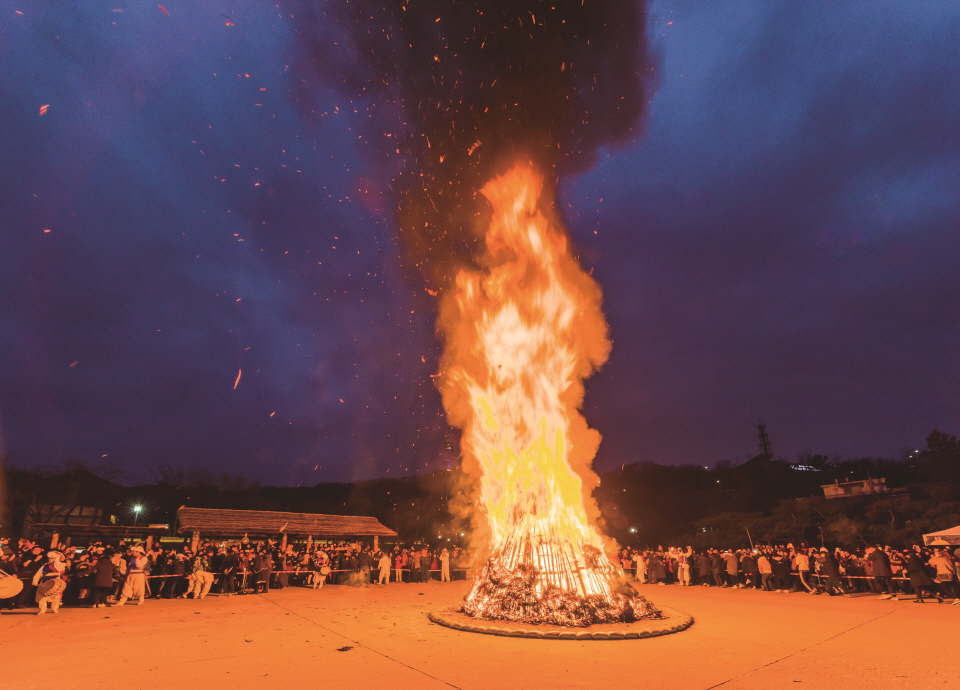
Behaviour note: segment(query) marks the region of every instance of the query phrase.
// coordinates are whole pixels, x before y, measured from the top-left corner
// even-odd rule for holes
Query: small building
[[[862,480],[841,482],[837,479],[833,484],[821,485],[826,499],[843,498],[853,496],[889,493],[889,489],[886,485],[885,478],[878,479],[866,479]]]
[[[124,500],[123,488],[81,467],[43,479],[35,489],[22,520],[21,534],[31,534],[48,525],[92,526],[116,524],[117,520],[115,513]]]
[[[309,547],[315,537],[345,539],[357,537],[373,537],[374,548],[378,548],[379,537],[390,537],[397,536],[396,532],[384,526],[374,517],[244,510],[192,508],[183,506],[177,511],[178,533],[192,536],[193,551],[197,548],[201,538],[240,538],[246,536],[269,538],[279,537],[285,549],[288,537],[304,537]]]

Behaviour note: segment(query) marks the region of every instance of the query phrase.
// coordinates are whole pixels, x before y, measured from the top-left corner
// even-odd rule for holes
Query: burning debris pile
[[[594,505],[582,477],[596,478],[588,468],[599,443],[599,433],[588,428],[578,410],[583,396],[582,379],[605,361],[610,347],[600,306],[600,289],[569,253],[568,238],[542,203],[543,178],[530,166],[521,164],[488,183],[481,191],[493,207],[485,237],[485,269],[463,269],[456,278],[456,289],[443,300],[440,320],[446,340],[440,383],[450,420],[464,429],[463,452],[480,464],[480,502],[490,530],[492,552],[463,607],[464,613],[483,618],[583,627],[594,623],[624,622],[661,617],[659,611],[626,585],[621,570],[605,555],[603,540],[591,523],[586,505]]]
[[[479,572],[475,587],[460,610],[474,617],[520,623],[547,624],[568,627],[585,627],[597,623],[632,622],[639,620],[663,618],[661,612],[625,582],[601,594],[583,594],[589,580],[599,592],[607,585],[620,582],[622,577],[617,568],[592,547],[585,547],[586,563],[577,563],[569,545],[540,543],[535,546],[528,539],[522,546],[509,542],[501,552],[491,557]],[[545,563],[542,569],[533,563]]]

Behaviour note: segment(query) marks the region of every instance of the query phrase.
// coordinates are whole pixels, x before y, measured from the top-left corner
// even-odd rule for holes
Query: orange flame
[[[541,600],[551,592],[613,601],[622,572],[603,554],[604,542],[590,520],[598,511],[590,494],[597,480],[589,466],[601,439],[579,412],[584,392],[582,381],[606,360],[610,347],[600,306],[601,290],[570,254],[567,236],[542,203],[543,179],[530,165],[518,165],[481,189],[493,209],[485,237],[484,270],[462,270],[456,277],[455,288],[443,304],[440,320],[446,343],[442,366],[441,389],[450,421],[463,428],[462,451],[480,470],[480,507],[489,529],[491,559],[478,578],[463,610],[481,616],[502,604],[503,588],[490,585],[520,574],[531,597]]]

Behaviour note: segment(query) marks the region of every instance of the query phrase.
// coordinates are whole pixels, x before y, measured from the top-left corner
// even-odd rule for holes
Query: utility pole
[[[759,444],[763,455],[769,459],[773,458],[771,446],[771,443],[767,434],[765,425],[758,419]]]

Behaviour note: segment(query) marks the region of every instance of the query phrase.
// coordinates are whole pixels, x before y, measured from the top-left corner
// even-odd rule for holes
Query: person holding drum
[[[23,582],[18,578],[19,571],[16,554],[12,553],[0,556],[0,609],[5,608],[14,609],[17,597],[21,592],[23,588]]]
[[[40,609],[37,615],[46,613],[48,604],[54,614],[58,614],[63,592],[66,588],[66,583],[62,576],[65,570],[64,555],[58,551],[51,551],[47,553],[48,562],[39,568],[33,578],[32,584],[37,587],[35,599]]]
[[[329,559],[326,553],[322,550],[318,549],[315,554],[313,560],[313,573],[312,588],[317,589],[322,587],[331,571],[329,564]]]

